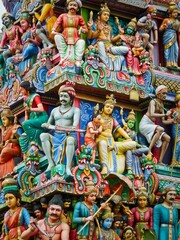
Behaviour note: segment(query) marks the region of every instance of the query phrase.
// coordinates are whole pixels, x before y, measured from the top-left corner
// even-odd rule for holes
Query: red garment
[[[0,156],[0,178],[4,176],[8,173],[13,171],[14,165],[14,157],[20,157],[21,155],[21,151],[20,147],[18,143],[8,143],[7,145],[6,143],[1,151]],[[5,132],[6,130],[2,132],[2,137],[3,143],[10,139],[17,139],[13,137],[13,131],[15,131],[15,126],[11,126],[7,131],[7,132]],[[6,135],[4,134],[6,133]]]
[[[136,231],[137,237],[136,235],[137,239],[141,239],[139,238],[140,232],[140,228],[138,226],[139,224],[143,224],[143,227],[141,228],[151,229],[153,226],[153,209],[150,207],[149,206],[145,212],[141,211],[141,213],[138,208],[132,208],[131,211],[132,212],[131,219],[128,219],[128,224],[133,227]]]
[[[4,47],[6,43],[8,43],[10,47],[9,49],[11,50],[14,55],[16,51],[19,50],[21,51],[23,46],[22,45],[21,38],[20,34],[21,36],[22,31],[20,27],[16,25],[13,25],[12,28],[8,29],[5,30],[3,34],[3,36],[1,42],[1,47]]]
[[[5,216],[4,221],[4,222],[8,228],[9,230],[9,234],[8,232],[9,238],[10,239],[19,239],[20,233],[22,233],[25,229],[25,227],[23,226],[19,226],[19,219],[21,215],[22,209],[22,207],[19,207],[11,216],[10,212],[9,210]]]
[[[62,28],[63,30],[62,34],[65,40],[68,45],[73,45],[80,39],[80,35],[78,33],[78,29],[80,25],[84,31],[85,34],[86,32],[87,34],[88,30],[86,26],[85,22],[82,16],[78,15],[75,15],[61,14],[58,18],[55,24],[54,25],[53,29],[55,29]]]

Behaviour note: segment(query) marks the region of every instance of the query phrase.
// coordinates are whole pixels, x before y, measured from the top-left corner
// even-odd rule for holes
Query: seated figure
[[[22,124],[22,125],[24,132],[21,136],[19,140],[20,145],[23,153],[26,154],[32,146],[34,150],[38,150],[42,151],[42,147],[40,138],[40,134],[45,130],[40,126],[47,121],[48,117],[47,113],[44,109],[40,96],[36,93],[36,89],[33,84],[28,81],[24,81],[20,84],[21,88],[21,92],[24,97],[25,115],[25,120]]]
[[[2,141],[0,145],[0,178],[13,171],[14,166],[14,158],[17,157],[21,157],[21,150],[18,141],[19,137],[22,132],[22,129],[20,125],[14,123],[14,117],[9,107],[5,107],[2,112],[1,115],[2,127],[1,125],[2,137]]]
[[[47,48],[51,48],[55,45],[53,45],[54,40],[54,36],[52,33],[52,29],[57,19],[57,17],[55,16],[53,8],[54,8],[54,4],[58,1],[56,0],[52,0],[54,1],[50,1],[46,2],[41,10],[41,14],[40,14],[36,12],[35,15],[38,21],[36,25],[36,32],[38,36],[42,39],[42,41],[44,48],[49,47]],[[41,24],[45,22],[45,26]]]
[[[21,40],[22,30],[19,25],[14,25],[14,17],[9,13],[4,13],[2,16],[2,22],[5,27],[5,29],[3,33],[1,42],[0,47],[0,48],[4,48],[7,45],[9,45],[9,48],[5,48],[3,52],[3,56],[5,61],[7,60],[7,58],[15,54],[16,54],[17,51],[20,52],[22,51],[22,44]]]
[[[76,94],[73,86],[74,84],[68,81],[67,84],[61,86],[58,91],[60,100],[60,106],[53,109],[50,115],[49,119],[47,123],[42,124],[42,127],[49,129],[54,129],[55,133],[52,135],[49,133],[42,133],[40,136],[42,142],[42,146],[45,154],[48,160],[49,165],[46,171],[50,171],[54,165],[59,164],[65,159],[66,170],[66,174],[72,176],[71,169],[72,162],[75,150],[76,138],[76,129],[79,122],[80,116],[80,109],[72,105]]]
[[[99,155],[99,158],[102,165],[102,169],[101,174],[106,174],[110,171],[111,172],[123,173],[125,165],[125,155],[124,155],[127,150],[131,150],[136,148],[136,142],[131,139],[128,135],[120,126],[116,119],[113,118],[112,115],[115,104],[115,100],[112,94],[111,96],[107,98],[103,105],[101,117],[102,132],[100,133],[96,139],[97,147]],[[121,135],[125,140],[121,142],[115,142],[114,137],[114,135],[117,139]]]
[[[60,59],[59,65],[63,65],[67,60],[67,62],[75,64],[75,69],[78,75],[81,71],[81,65],[84,52],[85,48],[85,42],[84,40],[80,38],[80,34],[83,33],[87,33],[88,29],[87,28],[84,20],[82,16],[78,15],[77,13],[80,9],[82,6],[82,4],[80,0],[67,0],[67,7],[68,13],[61,14],[57,19],[52,29],[52,33],[55,34],[55,41],[58,51],[59,51]],[[62,33],[56,32],[59,31],[58,28],[62,30]]]
[[[38,47],[41,43],[41,39],[38,38],[38,36],[35,36],[35,30],[33,30],[31,25],[32,23],[32,19],[28,11],[22,11],[20,19],[20,25],[22,29],[23,33],[21,37],[21,40],[23,45],[22,54],[20,51],[16,51],[16,54],[12,57],[8,58],[6,64],[8,69],[8,65],[12,62],[16,65],[17,65],[21,76],[25,75],[27,72],[32,66],[35,61],[36,58],[39,51]]]
[[[100,11],[98,14],[98,18],[95,25],[96,29],[94,32],[92,29],[93,25],[93,21],[91,17],[88,23],[88,33],[87,38],[90,39],[96,39],[97,46],[100,60],[104,63],[109,70],[116,71],[122,71],[124,67],[125,71],[126,69],[125,56],[128,52],[128,50],[129,50],[127,46],[113,46],[111,42],[112,37],[112,29],[108,22],[110,15],[110,11],[107,5],[108,4],[103,4]]]

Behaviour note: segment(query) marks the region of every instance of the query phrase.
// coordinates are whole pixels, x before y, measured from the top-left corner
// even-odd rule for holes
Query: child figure
[[[86,133],[84,139],[85,145],[89,145],[92,149],[93,150],[92,157],[92,163],[93,163],[95,159],[96,149],[96,142],[95,140],[98,134],[102,132],[102,126],[100,124],[101,120],[101,116],[99,112],[99,104],[97,104],[94,108],[94,112],[92,117],[92,121],[88,123],[86,130]]]

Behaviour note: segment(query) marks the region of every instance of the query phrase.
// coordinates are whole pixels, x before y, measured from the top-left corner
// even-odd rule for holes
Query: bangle
[[[82,220],[82,222],[85,222],[85,217],[83,217]]]

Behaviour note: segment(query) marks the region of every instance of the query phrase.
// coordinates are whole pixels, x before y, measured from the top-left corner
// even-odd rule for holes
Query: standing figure
[[[96,198],[98,193],[96,188],[95,188],[94,184],[91,180],[87,180],[85,184],[86,186],[86,191],[84,194],[84,201],[81,201],[77,202],[74,208],[73,220],[72,221],[73,223],[77,223],[78,225],[77,229],[78,233],[77,235],[77,239],[82,240],[82,239],[87,240],[92,240],[93,238],[93,233],[95,229],[95,224],[93,215],[97,212],[98,208],[99,207],[95,204]],[[81,230],[81,229],[87,221],[89,224]]]
[[[45,154],[48,160],[49,165],[46,171],[51,170],[54,165],[59,164],[65,159],[66,170],[66,174],[72,176],[71,170],[72,160],[74,155],[76,140],[76,129],[78,125],[80,117],[80,108],[73,106],[73,102],[76,95],[73,82],[67,82],[66,84],[61,86],[58,91],[60,102],[60,106],[53,109],[50,115],[48,122],[43,124],[42,127],[46,128],[46,129],[50,128],[54,126],[55,133],[52,135],[48,133],[42,133],[40,136],[42,142],[42,146]]]
[[[102,165],[102,169],[101,174],[107,174],[109,171],[121,173],[124,171],[124,166],[125,162],[121,161],[123,155],[127,150],[131,150],[135,148],[136,146],[136,142],[131,140],[131,139],[126,132],[122,129],[117,121],[117,120],[112,117],[113,110],[116,102],[113,96],[113,95],[109,96],[111,97],[107,96],[107,100],[104,102],[102,110],[101,119],[102,131],[98,136],[96,139],[97,147],[99,155],[99,158]],[[114,138],[114,134],[115,135],[117,139],[118,137],[123,136],[125,140],[121,142],[115,142]]]
[[[1,129],[2,133],[2,138],[0,146],[0,178],[13,171],[14,167],[14,158],[17,157],[21,157],[21,150],[19,145],[18,140],[22,132],[22,127],[18,124],[14,123],[14,116],[11,111],[9,107],[5,107],[1,113],[1,117],[2,125]]]
[[[106,3],[102,5],[102,6],[99,13],[98,14],[98,18],[96,24],[96,29],[94,32],[92,29],[93,25],[93,21],[91,17],[88,23],[88,33],[87,38],[90,39],[96,39],[97,46],[99,55],[100,58],[107,67],[110,70],[115,71],[119,71],[126,70],[125,56],[129,50],[127,46],[113,46],[111,42],[113,36],[112,35],[112,29],[109,23],[108,22],[110,15],[110,10],[107,5],[107,3]]]
[[[13,178],[9,177],[4,180],[2,184],[5,200],[7,205],[9,209],[5,214],[4,217],[4,229],[5,235],[4,240],[17,240],[21,239],[21,235],[28,227],[30,223],[30,217],[29,213],[26,208],[20,207],[20,195],[17,183],[16,182]]]
[[[98,135],[98,134],[102,132],[102,126],[100,124],[101,120],[101,116],[99,110],[99,105],[97,104],[94,108],[94,112],[92,117],[92,121],[88,123],[86,130],[86,135],[85,133],[84,141],[86,145],[91,147],[93,149],[92,158],[92,162],[94,162],[96,153],[96,142],[95,140]]]
[[[177,208],[173,207],[173,203],[175,200],[177,194],[176,189],[175,183],[172,183],[166,186],[165,186],[161,196],[160,201],[162,200],[162,203],[157,205],[154,207],[153,216],[153,227],[156,233],[157,239],[160,240],[177,240],[178,238],[178,212]]]
[[[59,52],[60,58],[60,60],[59,65],[63,64],[63,62],[67,61],[71,62],[75,62],[75,67],[77,75],[79,72],[80,74],[81,68],[82,58],[84,53],[85,47],[85,42],[84,40],[80,38],[80,34],[83,33],[87,33],[88,31],[84,20],[82,16],[78,15],[77,13],[80,9],[82,6],[82,4],[80,0],[67,0],[67,7],[68,13],[61,14],[58,18],[52,29],[52,33],[56,35],[54,37],[57,48]],[[56,29],[61,29],[63,33],[58,33]]]
[[[156,119],[160,118],[161,119],[163,124],[169,124],[173,123],[173,119],[166,119],[168,120],[164,119],[172,113],[169,110],[166,114],[165,111],[163,102],[166,98],[167,92],[167,87],[163,85],[161,85],[156,88],[155,92],[156,94],[156,98],[151,100],[149,104],[148,109],[146,113],[141,120],[139,125],[139,129],[142,135],[143,134],[146,138],[149,143],[150,143],[149,148],[149,152],[151,155],[151,151],[154,145],[158,146],[162,145],[159,160],[159,164],[163,164],[162,161],[169,144],[170,140],[170,136],[165,133],[164,128],[160,126],[155,123]]]
[[[22,134],[19,140],[21,148],[23,153],[26,154],[27,152],[31,147],[37,150],[38,150],[42,151],[42,147],[40,138],[40,134],[45,130],[40,126],[48,120],[48,116],[45,110],[44,109],[40,96],[36,93],[36,89],[33,84],[28,81],[25,81],[20,84],[21,88],[21,92],[24,97],[25,113],[25,120],[22,124],[23,130],[24,130],[24,134]]]
[[[35,236],[35,239],[40,239],[45,240],[49,239],[58,240],[60,239],[65,240],[69,240],[70,238],[69,234],[70,230],[70,229],[67,223],[63,222],[60,220],[63,210],[63,202],[60,195],[56,194],[49,202],[47,211],[48,215],[48,216],[43,219],[36,221],[36,219],[31,219],[29,228],[25,231],[22,233],[21,238],[23,240],[29,239],[31,236]]]
[[[176,108],[170,109],[171,113],[172,111],[172,116],[174,120],[174,124],[172,126],[172,137],[174,141],[173,159],[175,165],[176,164],[180,164],[180,91],[178,90],[176,94],[175,101]]]
[[[21,52],[22,48],[21,38],[22,30],[18,25],[14,25],[14,17],[9,13],[4,13],[2,16],[2,22],[5,27],[5,31],[3,33],[2,39],[1,41],[0,48],[4,48],[6,46],[4,45],[9,45],[9,48],[3,51],[3,56],[6,63],[7,58],[13,55],[18,51],[19,52]]]
[[[148,207],[148,193],[147,193],[145,188],[143,187],[141,187],[141,188],[137,195],[137,207],[132,208],[131,210],[132,214],[130,218],[128,220],[128,224],[133,227],[136,231],[136,235],[137,239],[142,239],[142,230],[145,229],[152,229],[153,223],[153,209],[150,207]]]
[[[97,227],[94,234],[93,240],[102,240],[100,239],[107,240],[120,240],[120,236],[112,229],[111,229],[113,221],[113,213],[111,211],[110,207],[106,207],[103,211],[100,216],[100,226],[102,227]]]
[[[179,37],[180,31],[180,21],[178,20],[178,16],[179,10],[175,2],[171,2],[170,1],[168,10],[169,14],[169,18],[165,18],[162,23],[159,29],[160,32],[164,31],[163,35],[164,55],[166,66],[167,67],[177,68],[178,66],[179,49],[178,42],[177,33]]]
[[[143,46],[145,49],[148,48],[150,55],[150,56],[153,60],[153,49],[154,49],[153,45],[158,43],[158,28],[156,23],[154,19],[153,19],[156,15],[157,11],[156,7],[152,6],[149,6],[147,9],[147,15],[142,17],[138,20],[137,25],[138,26],[137,30],[142,38],[143,40]],[[149,37],[151,36],[151,30],[155,31],[154,32],[154,34],[153,39]]]

